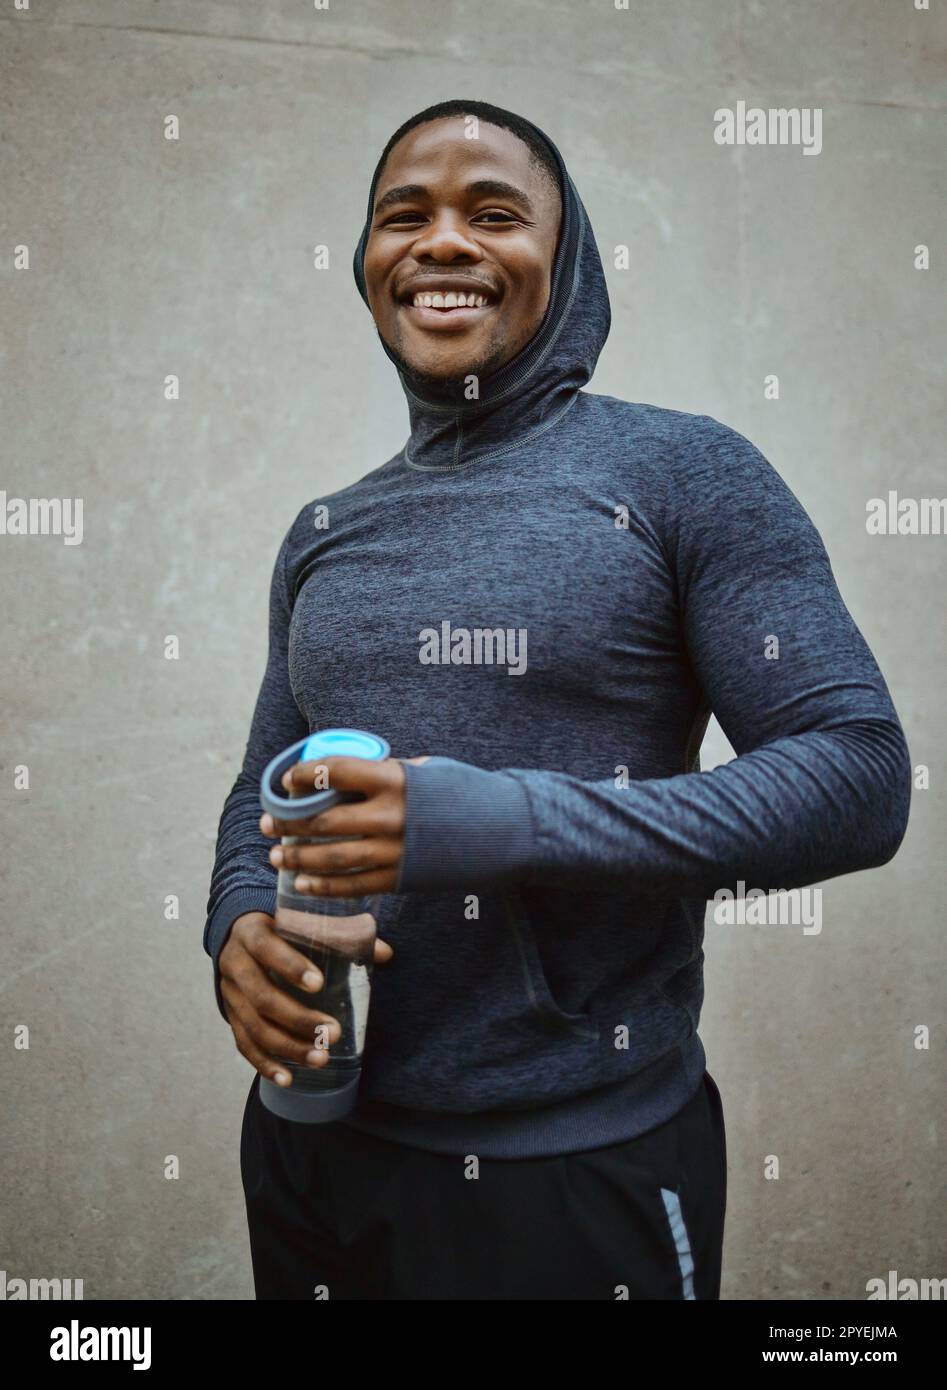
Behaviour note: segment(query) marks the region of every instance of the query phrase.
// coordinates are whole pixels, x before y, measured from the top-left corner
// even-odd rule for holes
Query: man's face
[[[379,180],[363,269],[370,308],[383,341],[414,377],[439,381],[492,373],[516,355],[536,333],[547,307],[561,212],[560,195],[554,184],[530,162],[529,148],[510,131],[480,121],[477,139],[466,139],[463,117],[439,119],[412,129],[392,148]]]

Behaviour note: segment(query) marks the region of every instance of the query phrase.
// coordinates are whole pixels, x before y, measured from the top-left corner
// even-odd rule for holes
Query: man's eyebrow
[[[535,216],[535,210],[532,202],[526,193],[515,185],[498,179],[482,179],[467,184],[465,191],[470,195],[491,196],[517,202],[531,218]],[[429,196],[429,190],[426,186],[418,184],[407,184],[390,189],[376,202],[373,215],[376,217],[393,205],[403,202],[419,200]]]
[[[408,184],[392,188],[377,201],[374,210],[374,216],[378,215],[393,204],[420,199],[427,195],[428,191],[425,186],[417,184]]]
[[[501,180],[489,179],[483,179],[470,184],[467,191],[474,194],[491,196],[516,202],[531,216],[535,216],[535,209],[533,203],[525,192],[517,186]]]

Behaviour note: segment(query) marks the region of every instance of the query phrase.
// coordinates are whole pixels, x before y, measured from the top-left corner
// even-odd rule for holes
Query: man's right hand
[[[330,1056],[324,1044],[336,1042],[342,1034],[338,1021],[327,1014],[298,1003],[270,979],[268,968],[278,973],[287,983],[314,994],[325,985],[321,972],[306,957],[283,940],[275,931],[273,917],[263,912],[250,912],[236,918],[218,958],[221,994],[238,1050],[259,1073],[283,1086],[291,1085],[292,1077],[278,1059],[315,1067],[327,1065]],[[376,940],[375,963],[382,964],[393,956],[392,947]]]

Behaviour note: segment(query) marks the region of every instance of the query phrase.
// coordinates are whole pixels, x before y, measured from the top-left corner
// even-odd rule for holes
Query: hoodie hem
[[[613,1084],[542,1107],[517,1110],[486,1110],[467,1114],[403,1107],[376,1100],[359,1099],[355,1111],[340,1122],[353,1129],[388,1141],[443,1154],[476,1156],[494,1159],[521,1159],[549,1157],[595,1149],[637,1138],[671,1119],[692,1099],[703,1078],[707,1060],[699,1034],[693,1033],[686,1041],[638,1072]]]

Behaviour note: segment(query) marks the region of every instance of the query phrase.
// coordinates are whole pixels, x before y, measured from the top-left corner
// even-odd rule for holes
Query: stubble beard
[[[480,381],[497,371],[510,357],[505,343],[493,338],[480,357],[449,374],[424,371],[411,364],[404,356],[402,350],[402,336],[398,334],[395,340],[386,344],[408,385],[422,390],[442,388],[446,385],[462,383],[472,376]]]

